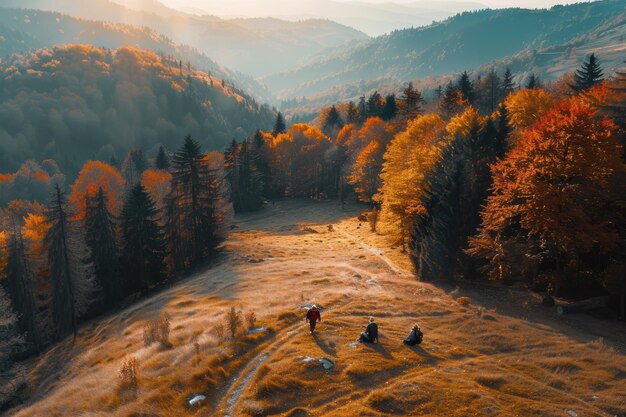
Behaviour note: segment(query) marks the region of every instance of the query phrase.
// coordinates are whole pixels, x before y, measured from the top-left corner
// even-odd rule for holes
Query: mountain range
[[[503,71],[505,66],[514,67],[520,82],[531,72],[543,77],[555,77],[579,67],[585,56],[592,52],[597,53],[606,69],[613,69],[623,61],[626,51],[626,9],[624,0],[605,0],[554,7],[548,10],[509,9],[466,12],[426,27],[400,30],[369,40],[359,42],[349,47],[339,47],[318,55],[308,64],[294,71],[288,71],[263,78],[263,82],[276,94],[283,98],[330,94],[335,100],[348,98],[336,94],[337,88],[354,92],[350,87],[368,81],[376,87],[391,83],[399,84],[412,80],[445,75],[473,69],[478,73],[492,67]]]
[[[3,0],[3,8],[25,8],[58,12],[85,19],[144,26],[179,43],[188,45],[199,50],[226,67],[257,77],[296,68],[304,63],[309,57],[326,49],[349,42],[368,39],[367,35],[355,29],[327,20],[311,20],[292,22],[272,18],[262,19],[234,19],[228,20],[209,15],[197,16],[170,9],[153,0],[134,0],[129,3],[135,10],[107,0],[86,0],[82,1],[66,0]]]

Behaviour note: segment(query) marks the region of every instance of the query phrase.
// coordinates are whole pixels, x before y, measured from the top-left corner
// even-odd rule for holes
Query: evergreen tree
[[[365,97],[364,95],[360,97],[358,107],[358,112],[359,116],[360,124],[363,124],[367,119],[370,115],[368,112],[367,102]]]
[[[24,342],[24,338],[19,334],[18,325],[18,319],[15,313],[10,299],[0,285],[0,375],[9,376],[8,372],[13,365],[13,355],[20,350]]]
[[[168,223],[167,232],[173,264],[178,269],[185,269],[197,263],[209,255],[221,240],[220,232],[224,226],[221,222],[219,206],[223,197],[222,193],[223,185],[215,168],[211,168],[204,157],[199,143],[187,135],[182,146],[174,155],[172,159],[172,190],[168,199]]]
[[[508,150],[508,138],[511,132],[510,121],[507,107],[502,103],[498,109],[497,132],[493,146],[494,148],[494,153],[497,158],[502,158]]]
[[[508,67],[507,67],[503,77],[502,84],[502,89],[504,97],[502,97],[502,99],[506,98],[509,94],[515,90],[515,84],[513,80],[513,75]]]
[[[142,150],[133,148],[129,150],[121,168],[122,174],[126,182],[126,187],[131,188],[140,181],[142,173],[147,169],[147,165],[144,159]]]
[[[386,96],[384,105],[381,112],[381,118],[386,121],[390,120],[396,117],[397,111],[397,106],[395,96],[394,94]]]
[[[17,315],[17,325],[21,334],[25,335],[25,340],[28,346],[29,350],[40,351],[42,347],[42,341],[37,328],[34,276],[29,263],[27,252],[22,235],[22,226],[19,221],[15,216],[11,216],[12,229],[8,235],[7,256],[7,260],[4,272],[4,280],[0,281],[13,302]]]
[[[270,196],[271,173],[268,158],[268,150],[263,135],[260,130],[257,130],[251,143],[252,150],[256,155],[256,167],[261,176],[261,180],[263,181],[263,186],[262,195],[266,196]]]
[[[575,85],[572,86],[575,91],[579,92],[584,91],[602,82],[603,80],[603,71],[594,53],[589,56],[589,61],[583,63],[581,68],[575,72],[574,77]]]
[[[494,69],[492,68],[478,84],[479,88],[478,94],[479,98],[479,106],[482,112],[490,114],[495,111],[502,97],[501,90],[501,81]]]
[[[116,232],[113,218],[107,207],[107,199],[101,186],[95,196],[87,196],[85,220],[86,241],[91,253],[91,260],[94,266],[95,276],[97,282],[102,291],[104,308],[111,308],[111,306],[118,306],[124,295],[124,291],[119,266],[119,257]]]
[[[459,78],[457,82],[457,88],[461,95],[463,99],[467,101],[470,105],[474,103],[475,95],[473,84],[469,77],[468,72],[464,71]]]
[[[163,146],[160,146],[157,155],[155,162],[155,168],[161,170],[168,170],[170,166],[170,164],[169,159],[165,150]]]
[[[381,95],[376,91],[369,96],[367,103],[367,113],[368,117],[373,117],[377,116],[380,117],[382,112],[383,107],[383,103]]]
[[[132,188],[127,197],[121,213],[120,220],[122,235],[122,262],[125,278],[130,290],[145,292],[152,286],[165,278],[164,267],[165,245],[162,232],[157,221],[158,212],[153,201],[141,183]]]
[[[347,108],[346,122],[349,124],[355,124],[355,125],[359,123],[359,114],[358,109],[354,102],[353,101],[349,101]]]
[[[343,126],[344,124],[342,119],[335,105],[332,105],[326,114],[322,127],[322,131],[329,137],[334,137]]]
[[[420,199],[424,208],[416,218],[411,231],[411,257],[420,277],[427,279],[451,278],[457,270],[463,270],[472,280],[475,269],[472,259],[464,254],[469,238],[475,234],[480,224],[480,212],[487,199],[492,182],[490,165],[503,156],[497,137],[500,133],[493,122],[489,119],[483,124],[475,117],[470,123],[467,133],[458,135],[447,145],[435,167],[428,173],[426,178],[428,192]]]
[[[52,285],[52,319],[55,325],[56,338],[60,339],[73,332],[75,338],[78,330],[77,323],[77,318],[86,311],[91,301],[95,286],[93,271],[93,266],[88,261],[89,256],[81,231],[76,229],[76,224],[70,221],[65,195],[57,184],[48,207],[46,218],[50,226],[45,238],[45,244],[47,251],[49,268]]]
[[[531,73],[528,79],[526,86],[527,89],[538,89],[542,88],[542,84],[539,78],[533,73]]]
[[[278,134],[285,133],[286,131],[286,125],[283,116],[281,112],[278,112],[272,132],[273,136],[277,136]]]
[[[445,90],[441,100],[438,105],[439,111],[444,118],[449,118],[461,111],[462,107],[459,101],[459,97],[460,93],[457,87],[450,83],[447,86]]]
[[[421,107],[424,102],[424,100],[421,93],[414,87],[412,82],[409,82],[408,86],[404,89],[402,94],[399,100],[400,102],[400,113],[402,117],[405,121],[411,120],[421,113]]]

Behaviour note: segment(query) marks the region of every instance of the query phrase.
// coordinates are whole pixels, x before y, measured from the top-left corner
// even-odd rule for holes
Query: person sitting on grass
[[[414,346],[420,344],[422,344],[421,343],[423,339],[423,333],[419,327],[416,323],[407,337],[403,342],[405,344],[410,346]]]
[[[361,333],[360,337],[359,337],[358,341],[364,343],[371,343],[378,342],[378,327],[375,322],[373,317],[370,317],[368,326],[366,328],[365,332]]]
[[[312,306],[308,311],[306,316],[305,321],[308,321],[310,326],[310,333],[312,334],[315,330],[316,325],[317,321],[321,322],[321,315],[319,309],[315,306],[317,305],[312,305]]]

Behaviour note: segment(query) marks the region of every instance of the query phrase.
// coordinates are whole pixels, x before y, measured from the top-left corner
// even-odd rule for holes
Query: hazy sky
[[[161,0],[161,2],[171,7],[183,8],[187,10],[193,10],[209,12],[212,10],[239,10],[239,13],[248,15],[265,14],[274,9],[274,5],[282,3],[288,3],[289,7],[289,12],[297,13],[298,5],[309,2],[306,0],[292,0],[285,2],[278,0],[197,0]],[[447,2],[453,3],[457,2],[464,3],[480,3],[492,8],[513,7],[543,8],[550,7],[557,4],[566,4],[575,2],[575,0],[571,1],[539,0],[470,0],[466,1],[460,0],[447,0]],[[411,3],[416,4],[429,2],[424,0],[359,0],[368,3],[393,3],[404,4]],[[351,2],[355,0],[334,0],[340,2]]]
[[[550,7],[556,4],[566,4],[568,1],[542,0],[159,0],[166,5],[192,13],[214,15],[225,18],[240,17],[275,17],[290,20],[299,20],[313,18],[322,18],[332,20],[362,31],[372,36],[390,32],[395,29],[424,26],[436,21],[440,21],[461,11],[485,8],[517,7],[540,8]]]

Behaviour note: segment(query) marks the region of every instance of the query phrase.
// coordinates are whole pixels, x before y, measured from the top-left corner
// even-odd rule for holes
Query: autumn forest
[[[66,45],[9,55],[0,64],[0,411],[28,402],[38,382],[26,382],[34,359],[80,338],[85,329],[175,288],[183,288],[187,279],[224,262],[244,220],[289,200],[333,205],[339,214],[357,210],[354,222],[409,261],[411,280],[445,286],[483,286],[503,292],[520,286],[538,297],[544,306],[585,306],[590,299],[602,304],[596,313],[621,326],[626,314],[626,70],[607,66],[601,52],[582,55],[571,70],[554,77],[497,64],[479,72],[470,67],[428,80],[396,81],[358,91],[349,98],[322,102],[315,111],[294,112],[294,107],[267,104],[250,89],[239,88],[224,69],[207,70],[173,53],[123,46],[111,49],[87,45]],[[233,308],[225,320],[233,341],[247,319],[250,333],[231,347],[244,358],[254,337],[255,315],[243,316]],[[263,398],[265,414],[248,410],[243,415],[282,415],[267,404],[289,402],[283,392]],[[206,370],[203,381],[218,390],[220,378]],[[419,415],[379,408],[367,397],[379,414]],[[222,368],[224,382],[234,373],[235,361]],[[191,337],[197,354],[202,350],[198,335]],[[119,368],[134,375],[135,361]],[[177,347],[165,334],[164,350]],[[602,409],[618,416],[618,409],[608,405]]]

